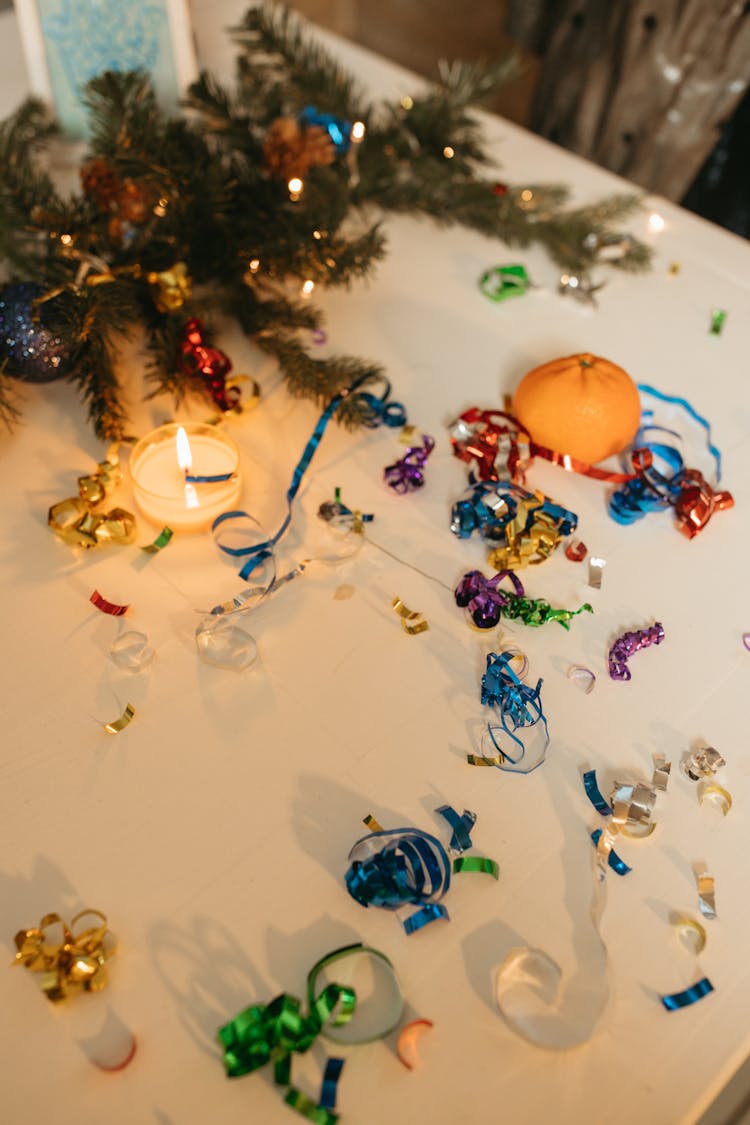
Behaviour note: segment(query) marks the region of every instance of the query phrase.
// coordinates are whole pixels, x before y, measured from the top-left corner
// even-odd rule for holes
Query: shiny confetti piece
[[[103,613],[113,616],[121,616],[125,614],[130,607],[126,604],[124,605],[111,602],[106,599],[100,594],[98,590],[94,590],[89,599],[92,604]]]
[[[611,847],[607,847],[607,860],[608,864],[618,875],[623,876],[631,872],[632,868],[625,863]],[[596,830],[591,833],[591,838],[594,846],[598,848],[603,835],[601,828]]]
[[[165,548],[173,538],[173,531],[166,525],[152,543],[142,547],[141,550],[146,553],[154,554]]]
[[[418,428],[412,424],[407,424],[401,430],[398,439],[400,443],[408,446],[412,444],[415,436],[418,432]]]
[[[485,873],[490,875],[497,880],[499,880],[499,864],[495,861],[487,857],[479,856],[464,856],[453,859],[453,873],[458,874],[464,872],[474,872]]]
[[[593,612],[591,605],[586,603],[574,611],[554,608],[544,599],[534,599],[526,596],[523,584],[513,570],[501,570],[489,580],[479,570],[472,570],[463,576],[454,592],[456,604],[462,608],[466,608],[475,627],[482,629],[494,628],[502,618],[521,620],[525,626],[537,627],[554,620],[567,630],[571,619],[583,612]],[[501,587],[501,583],[506,579],[512,584],[512,591]]]
[[[112,644],[109,651],[109,656],[118,667],[131,672],[138,672],[145,671],[152,663],[155,655],[154,650],[149,643],[147,635],[139,631],[126,631],[118,636]]]
[[[624,835],[639,838],[648,836],[656,829],[652,818],[656,801],[656,791],[651,785],[644,783],[615,783],[611,799],[613,823]]]
[[[332,1056],[327,1061],[322,1083],[319,1104],[321,1108],[332,1110],[336,1105],[338,1082],[346,1060]]]
[[[478,460],[480,476],[491,478],[475,483],[452,507],[450,529],[458,538],[467,539],[476,532],[492,547],[487,561],[494,569],[501,570],[543,563],[577,526],[577,515],[549,499],[541,492],[532,493],[511,481],[494,479],[498,472],[506,474],[520,470],[522,456],[519,445],[501,445],[494,424],[488,423],[488,436],[484,439],[467,438],[463,431],[464,422],[460,419],[450,431],[454,454],[463,460]],[[496,468],[501,459],[507,460],[507,467]],[[471,418],[479,411],[466,412]],[[473,427],[466,427],[470,436]]]
[[[327,333],[322,329],[314,329],[312,332],[312,337],[313,343],[320,346],[325,344],[327,341]]]
[[[435,447],[434,439],[428,435],[422,434],[422,446],[410,446],[404,456],[384,469],[384,480],[387,486],[398,494],[402,495],[423,487],[425,480],[425,463]]]
[[[687,989],[680,992],[662,996],[660,1000],[667,1011],[673,1011],[690,1006],[705,997],[714,990],[708,978],[703,978]]]
[[[726,761],[714,747],[700,747],[691,753],[683,762],[683,771],[691,781],[696,782],[703,778],[712,777],[718,770],[726,765]]]
[[[602,581],[603,571],[606,565],[606,560],[602,558],[592,556],[589,558],[588,581],[589,586],[595,589],[600,589],[602,585]]]
[[[205,663],[224,670],[243,672],[257,662],[258,654],[257,645],[252,635],[231,620],[231,616],[207,616],[196,631],[196,644],[199,657]]]
[[[708,783],[699,792],[699,802],[702,806],[706,801],[718,805],[724,816],[728,815],[733,803],[731,795],[728,790],[716,783]]]
[[[416,1042],[423,1032],[433,1028],[433,1022],[427,1019],[415,1019],[406,1024],[400,1031],[397,1042],[396,1051],[400,1062],[409,1070],[413,1070],[417,1060],[416,1051]]]
[[[571,561],[576,562],[580,562],[585,559],[587,552],[587,547],[581,540],[573,539],[565,546],[565,556]]]
[[[480,756],[472,754],[467,754],[467,763],[473,766],[486,767],[501,767],[506,760],[504,755],[500,754],[494,757]]]
[[[209,475],[194,475],[188,472],[185,473],[185,484],[210,484],[223,483],[237,479],[237,473],[232,471],[221,474]]]
[[[721,335],[725,321],[728,313],[724,310],[718,309],[714,309],[711,313],[710,327],[709,332],[712,336],[717,336]]]
[[[113,544],[125,545],[133,541],[136,529],[134,516],[124,509],[114,508],[105,512],[99,510],[99,506],[113,491],[122,478],[122,472],[119,465],[118,443],[114,443],[109,447],[105,460],[99,463],[95,472],[78,478],[78,496],[66,499],[50,507],[48,515],[48,525],[59,538],[70,545],[91,548]]]
[[[743,644],[746,650],[750,652],[750,633],[743,633],[742,638]]]
[[[392,607],[401,620],[401,624],[404,631],[410,635],[416,635],[429,629],[429,623],[426,621],[421,613],[409,610],[399,597],[394,597],[392,603]]]
[[[363,822],[373,833],[385,831],[379,821],[369,813],[367,816],[363,818]]]
[[[572,680],[585,694],[590,694],[594,689],[596,681],[596,677],[593,671],[584,666],[578,665],[573,665],[568,668],[566,675],[568,679]]]
[[[686,915],[676,915],[672,920],[672,925],[679,940],[685,949],[696,956],[701,953],[705,947],[707,939],[705,928],[697,921]]]
[[[713,876],[704,872],[697,874],[698,891],[699,899],[699,906],[701,913],[705,918],[714,919],[717,917],[715,898],[715,881]]]
[[[135,715],[135,709],[131,704],[127,704],[121,716],[114,720],[103,725],[103,729],[108,733],[112,735],[118,734],[131,722]]]
[[[652,779],[652,786],[659,791],[666,791],[671,769],[671,762],[667,761],[664,755],[655,754],[653,757],[654,763],[654,769]]]
[[[69,925],[55,912],[44,916],[37,927],[15,934],[16,953],[14,964],[23,966],[34,972],[42,973],[41,987],[50,1001],[57,1002],[78,991],[94,992],[103,989],[108,982],[106,962],[116,951],[116,941],[108,929],[106,915],[97,910],[88,909],[75,914]],[[96,917],[97,924],[76,932],[76,923],[89,916]],[[61,940],[55,943],[47,933],[48,929],[59,924]]]
[[[653,626],[646,629],[624,633],[614,641],[609,651],[608,658],[609,674],[612,679],[622,681],[629,681],[632,675],[628,665],[629,658],[635,653],[651,645],[658,645],[662,643],[665,637],[663,625],[657,621]]]
[[[681,264],[678,262],[671,262],[668,268],[668,272],[670,276],[675,276],[680,273],[681,268]]]
[[[524,295],[532,285],[524,265],[518,264],[504,266],[498,265],[484,272],[479,279],[479,288],[484,295],[495,302],[499,302],[511,297]]]

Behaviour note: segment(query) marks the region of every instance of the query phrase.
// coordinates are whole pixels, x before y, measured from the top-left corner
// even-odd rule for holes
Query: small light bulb
[[[351,139],[353,143],[360,143],[364,138],[366,130],[365,124],[361,121],[356,121],[352,124],[351,133]]]
[[[292,177],[288,182],[288,188],[292,201],[296,201],[304,190],[304,184],[302,179],[298,177]]]
[[[60,242],[65,246],[72,245],[73,239],[71,235],[67,233],[60,235]]]
[[[322,237],[322,233],[317,229],[313,231],[313,236],[316,240],[320,240]]]
[[[450,146],[445,146],[443,150],[443,156],[447,159],[453,158],[455,154],[455,150]]]
[[[525,202],[531,201],[533,197],[533,192],[529,189],[524,189],[521,193],[521,200]]]
[[[309,297],[313,291],[315,283],[310,279],[306,279],[301,288],[301,293],[303,297]]]
[[[253,258],[248,262],[248,267],[251,273],[256,273],[259,269],[261,264],[259,258]]]
[[[649,215],[648,226],[649,230],[655,233],[663,231],[666,225],[665,221],[662,216],[655,212]]]
[[[408,111],[413,108],[414,103],[412,98],[408,94],[402,98],[400,103],[403,109]]]

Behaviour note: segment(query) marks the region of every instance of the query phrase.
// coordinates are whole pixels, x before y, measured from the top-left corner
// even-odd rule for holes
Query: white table
[[[555,294],[557,271],[540,251],[518,253],[461,230],[438,232],[425,221],[389,220],[390,254],[370,285],[323,296],[333,347],[382,360],[413,421],[438,439],[423,492],[401,500],[383,488],[380,472],[401,451],[393,432],[327,433],[307,479],[282,560],[311,556],[325,543],[316,508],[339,484],[350,503],[376,513],[371,538],[449,586],[484,558],[480,543],[461,543],[448,532],[449,505],[462,491],[466,472],[451,454],[445,425],[474,402],[493,406],[535,364],[584,349],[605,355],[666,392],[684,394],[711,419],[737,506],[688,543],[663,515],[623,529],[606,516],[604,486],[538,464],[531,483],[579,513],[581,537],[608,562],[601,592],[588,589],[583,569],[559,555],[524,575],[530,593],[571,608],[590,597],[597,611],[571,628],[507,629],[541,677],[553,741],[545,766],[526,778],[468,767],[463,758],[480,723],[479,674],[494,640],[471,631],[446,590],[371,547],[338,568],[317,567],[266,604],[252,620],[261,662],[242,677],[199,664],[193,647],[194,611],[231,595],[238,583],[208,538],[179,538],[144,566],[135,548],[77,555],[47,531],[47,507],[75,490],[75,477],[102,456],[66,385],[28,390],[24,425],[2,443],[4,637],[0,929],[10,959],[12,934],[49,911],[101,907],[122,942],[106,993],[53,1010],[26,971],[1,973],[4,1114],[9,1125],[45,1118],[61,1125],[189,1125],[293,1122],[267,1072],[229,1082],[214,1044],[215,1027],[252,1001],[265,1002],[283,990],[302,995],[307,968],[328,949],[362,938],[393,958],[411,1013],[435,1021],[411,1074],[381,1042],[349,1051],[339,1101],[343,1122],[536,1122],[694,1123],[749,1053],[748,1022],[746,810],[750,792],[742,707],[744,648],[750,412],[746,387],[750,247],[663,201],[650,201],[668,223],[663,234],[648,235],[645,212],[631,228],[656,242],[655,270],[646,278],[611,277],[596,313]],[[546,1053],[515,1038],[492,1008],[492,972],[513,945],[542,946],[572,973],[589,932],[591,810],[580,786],[581,769],[596,765],[604,784],[629,772],[648,776],[657,750],[673,761],[673,775],[654,838],[626,849],[634,873],[611,881],[603,931],[610,955],[613,1002],[593,1040],[568,1054]],[[457,879],[447,901],[452,919],[407,938],[394,916],[357,906],[342,886],[347,854],[369,812],[385,824],[439,830],[432,809],[445,802],[477,811],[476,847],[499,861],[502,877]],[[234,427],[246,470],[245,506],[275,528],[290,474],[317,416],[311,404],[290,401],[268,363],[229,328],[224,340],[238,370],[253,370],[265,388],[261,405]],[[583,201],[623,187],[619,180],[499,119],[487,119],[487,132],[508,181],[568,181]],[[147,630],[158,657],[149,675],[127,678],[106,659],[116,625],[87,604],[92,588],[133,606],[132,627]],[[78,1019],[102,1019],[108,1010],[137,1034],[140,1051],[127,1071],[110,1077],[90,1066],[76,1042]],[[723,751],[735,807],[726,819],[700,806],[676,764],[700,738]],[[704,861],[717,879],[718,912],[699,971],[669,930],[671,910],[698,911],[692,864]],[[613,683],[605,673],[606,650],[618,631],[662,620],[665,645],[634,658],[632,683]],[[496,307],[478,294],[477,277],[491,263],[523,260],[541,291]],[[222,30],[244,6],[193,4],[203,62],[226,74],[231,53]],[[13,16],[0,16],[3,113],[25,92]],[[341,54],[377,92],[409,92],[408,74],[343,43]],[[705,972],[716,993],[687,1011],[666,1014],[657,994],[682,989]],[[389,607],[394,593],[428,617],[430,632],[407,638]],[[293,1062],[295,1081],[314,1096],[322,1059],[317,1049]],[[572,662],[596,668],[597,688],[587,698],[564,676]],[[138,711],[133,724],[114,740],[100,729],[129,699]],[[136,407],[137,429],[167,416],[169,403]],[[720,339],[707,334],[713,306],[730,313]]]

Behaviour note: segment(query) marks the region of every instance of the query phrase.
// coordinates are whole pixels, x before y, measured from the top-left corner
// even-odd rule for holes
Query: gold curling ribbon
[[[108,929],[106,915],[97,910],[87,909],[74,916],[69,925],[56,913],[47,914],[41,920],[38,927],[19,931],[14,938],[17,951],[13,964],[22,964],[31,971],[42,973],[41,988],[50,1001],[57,1002],[78,991],[100,991],[109,982],[105,962],[116,952],[116,941]],[[75,933],[76,923],[90,914],[101,920],[99,924]],[[45,930],[54,925],[60,925],[62,933],[62,941],[56,944],[49,941]]]
[[[363,818],[363,822],[371,832],[382,832],[384,827],[370,814],[369,814]]]
[[[672,924],[680,941],[684,946],[688,947],[688,940],[692,941],[689,948],[696,955],[700,954],[705,947],[707,941],[706,930],[698,921],[686,915],[676,915],[672,920]]]
[[[133,706],[128,703],[120,717],[110,722],[104,724],[104,729],[108,734],[116,735],[121,731],[131,722],[135,715],[135,710]]]
[[[538,511],[544,502],[544,495],[536,492],[535,496],[519,502],[515,516],[505,528],[506,545],[494,549],[488,555],[488,564],[497,570],[516,569],[528,565],[537,565],[549,558],[562,539],[558,525],[546,512]]]
[[[420,612],[411,611],[401,600],[399,597],[395,597],[392,602],[392,607],[401,620],[402,627],[407,634],[411,635],[415,635],[423,632],[429,630],[429,625]]]
[[[119,465],[118,442],[108,448],[106,459],[99,464],[95,472],[78,478],[79,495],[59,502],[49,509],[48,526],[68,545],[90,548],[114,543],[125,544],[132,542],[135,536],[135,519],[131,513],[121,508],[114,508],[107,512],[100,512],[95,509],[111,493],[122,478],[122,472]]]
[[[716,783],[709,783],[699,792],[699,801],[701,806],[707,798],[712,800],[715,798],[720,801],[723,814],[725,817],[732,807],[733,801],[730,793],[723,787]]]

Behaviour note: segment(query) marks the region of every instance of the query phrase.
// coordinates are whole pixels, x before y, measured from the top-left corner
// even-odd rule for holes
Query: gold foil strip
[[[492,758],[471,754],[467,754],[467,760],[468,764],[475,766],[497,767],[505,761],[505,757],[502,755]]]
[[[699,793],[699,801],[701,806],[707,798],[712,801],[716,801],[720,804],[724,816],[726,816],[731,809],[733,803],[731,795],[725,788],[716,783],[709,783],[703,787]]]
[[[717,918],[715,898],[715,881],[713,876],[705,872],[697,874],[699,902],[699,906],[701,913],[705,918],[712,919]]]
[[[135,715],[135,710],[133,706],[128,703],[120,717],[103,725],[105,731],[110,734],[115,735],[122,731],[132,720]]]
[[[417,426],[410,424],[406,424],[401,429],[398,439],[400,443],[408,446],[414,443],[414,439],[418,436],[420,432]]]
[[[363,822],[371,832],[381,832],[384,830],[381,824],[377,820],[377,819],[370,814],[369,814],[363,818]]]
[[[114,443],[108,448],[106,459],[98,464],[96,472],[78,477],[78,496],[66,499],[50,507],[48,515],[48,524],[58,537],[70,545],[88,548],[112,544],[127,544],[134,540],[136,529],[133,514],[124,509],[114,508],[107,512],[98,512],[97,508],[122,479],[122,472],[119,466],[119,443]]]
[[[678,938],[685,948],[696,955],[700,954],[706,946],[707,937],[705,928],[696,920],[687,915],[676,915],[671,921]]]
[[[547,513],[540,510],[545,499],[543,493],[537,493],[533,496],[519,502],[515,516],[505,527],[506,544],[489,552],[487,561],[495,570],[516,569],[528,565],[537,565],[548,559],[562,539],[557,522]]]
[[[667,761],[664,755],[655,754],[653,757],[654,765],[654,769],[652,779],[652,784],[653,788],[661,791],[666,791],[671,769],[671,762]]]
[[[99,991],[105,987],[108,979],[105,963],[116,951],[116,942],[108,929],[106,915],[97,910],[87,909],[74,916],[69,925],[55,912],[44,916],[37,927],[19,931],[15,936],[16,953],[14,964],[22,964],[31,971],[42,974],[41,987],[50,1001],[56,1002],[77,991]],[[90,915],[100,919],[99,924],[75,933],[76,922]],[[60,925],[62,941],[56,944],[50,941],[46,930],[55,925]]]
[[[401,620],[402,627],[407,634],[412,635],[416,635],[429,629],[429,624],[420,612],[411,611],[401,600],[398,596],[393,598],[392,607]]]
[[[650,835],[656,827],[652,819],[656,798],[656,792],[652,786],[644,783],[624,784],[616,782],[611,801],[613,808],[613,822],[623,834],[631,837],[642,838]]]

